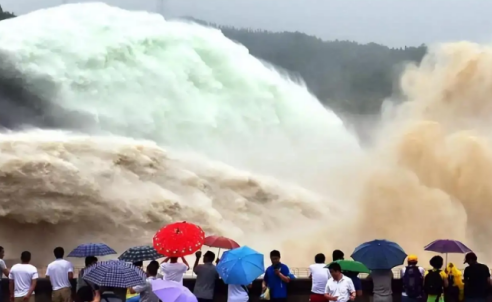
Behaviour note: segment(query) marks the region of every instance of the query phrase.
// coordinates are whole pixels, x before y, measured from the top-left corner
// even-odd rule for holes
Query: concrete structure
[[[311,287],[311,281],[307,278],[299,278],[291,281],[288,287],[289,295],[288,302],[309,302],[309,295]],[[43,278],[38,280],[38,284],[36,290],[36,302],[51,302],[51,286],[48,280]],[[372,283],[371,281],[362,279],[362,283],[364,295],[356,300],[358,302],[371,302]],[[227,302],[227,286],[221,282],[218,282],[216,289],[216,294],[214,302]],[[394,279],[393,284],[393,302],[401,302],[401,298],[402,284],[400,279]],[[250,302],[260,302],[259,298],[261,290],[261,279],[254,282],[253,288],[250,293]],[[8,279],[3,278],[1,285],[4,295],[2,302],[9,302]],[[192,290],[196,279],[186,278],[183,284]],[[126,293],[126,289],[122,289],[120,293],[124,297]],[[492,297],[489,296],[488,302],[492,302]],[[75,280],[73,283],[75,289]]]
[[[299,278],[291,281],[288,287],[289,293],[289,302],[308,302],[311,286],[311,281],[306,278]],[[51,302],[51,283],[46,279],[43,278],[38,280],[36,291],[36,302]],[[227,286],[221,282],[218,282],[216,290],[215,302],[227,302]],[[369,302],[370,294],[372,290],[372,282],[368,280],[362,280],[364,292],[364,296],[357,300],[361,302]],[[261,280],[256,280],[251,291],[250,302],[258,302],[261,290]],[[399,279],[395,279],[393,284],[394,290],[394,302],[401,302],[401,282]],[[3,302],[9,302],[8,279],[3,278],[1,285],[3,293],[4,293]],[[196,279],[186,278],[183,284],[192,290]],[[126,290],[122,290],[120,294],[124,297]],[[75,288],[75,282],[73,288]]]

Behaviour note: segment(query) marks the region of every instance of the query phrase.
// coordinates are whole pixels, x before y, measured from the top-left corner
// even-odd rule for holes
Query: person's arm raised
[[[191,269],[190,268],[190,267],[186,259],[184,258],[186,257],[181,257],[181,258],[183,262],[183,265],[184,263],[187,267],[187,270]]]
[[[201,258],[202,253],[201,251],[197,251],[195,254],[196,257],[193,268],[193,272],[198,275],[197,272],[197,268],[199,264],[199,262]]]

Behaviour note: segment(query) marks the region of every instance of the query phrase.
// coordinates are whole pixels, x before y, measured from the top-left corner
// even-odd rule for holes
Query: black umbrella
[[[119,256],[118,259],[123,261],[130,262],[134,263],[134,262],[154,260],[161,258],[165,257],[164,256],[160,254],[151,246],[137,246],[129,249]]]

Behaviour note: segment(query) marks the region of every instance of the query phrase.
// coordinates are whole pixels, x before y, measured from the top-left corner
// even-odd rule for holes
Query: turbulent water
[[[492,232],[487,219],[492,209],[487,205],[491,197],[492,151],[489,140],[492,108],[486,94],[492,87],[492,76],[487,68],[492,60],[492,49],[466,42],[435,47],[420,66],[409,66],[401,78],[401,91],[406,103],[387,107],[375,148],[364,150],[335,114],[321,106],[300,81],[290,79],[250,55],[246,48],[225,38],[220,31],[193,24],[164,20],[160,15],[127,11],[97,3],[89,4],[72,4],[35,12],[0,23],[0,124],[6,128],[0,136],[0,231],[3,245],[15,253],[24,249],[32,249],[39,260],[44,260],[54,245],[62,244],[68,249],[81,242],[104,241],[121,250],[138,243],[150,243],[153,231],[171,221],[186,220],[200,224],[208,234],[223,234],[265,252],[279,247],[292,265],[306,265],[315,253],[337,247],[349,251],[361,240],[385,237],[397,241],[410,251],[420,252],[425,244],[436,238],[447,237],[466,240],[478,253],[489,246],[484,239]]]

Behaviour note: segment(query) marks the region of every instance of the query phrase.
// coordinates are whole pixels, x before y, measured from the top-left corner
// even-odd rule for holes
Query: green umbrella
[[[347,260],[338,260],[334,262],[338,263],[341,267],[342,271],[347,271],[361,273],[370,273],[370,270],[362,263],[357,261]],[[325,268],[328,268],[331,263],[327,265],[326,264]]]

